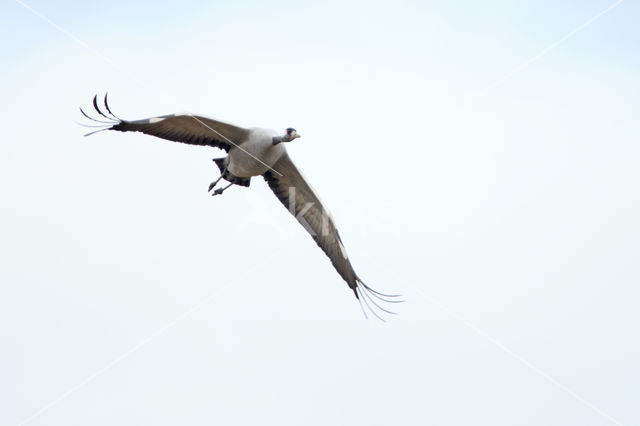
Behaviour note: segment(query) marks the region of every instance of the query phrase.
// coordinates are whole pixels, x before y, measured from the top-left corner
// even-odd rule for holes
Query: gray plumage
[[[278,199],[300,223],[329,258],[336,270],[352,290],[358,300],[364,303],[374,315],[381,319],[376,310],[393,313],[380,306],[380,302],[397,303],[396,295],[386,295],[373,290],[361,281],[351,264],[333,219],[315,192],[287,154],[285,144],[301,137],[294,128],[288,128],[283,135],[269,129],[240,127],[219,120],[188,114],[174,114],[133,121],[122,120],[111,112],[105,95],[104,104],[106,114],[98,105],[96,96],[93,100],[93,106],[102,118],[97,119],[80,110],[84,116],[102,125],[101,129],[91,133],[107,130],[139,132],[169,140],[188,144],[210,146],[222,149],[229,154],[224,158],[214,159],[221,172],[220,178],[211,184],[209,190],[213,189],[221,178],[231,182],[227,187],[215,190],[213,195],[218,195],[232,185],[249,186],[252,177],[262,175]]]

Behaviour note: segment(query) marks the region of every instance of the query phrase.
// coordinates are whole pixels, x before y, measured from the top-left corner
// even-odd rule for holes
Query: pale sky
[[[348,2],[222,2],[214,1],[94,2],[7,0],[0,5],[0,91],[4,138],[0,148],[0,257],[0,425],[403,425],[640,425],[639,386],[640,178],[640,5],[635,1]],[[139,134],[104,132],[84,139],[79,108],[107,90],[114,113],[130,120],[187,110],[246,126],[295,127],[304,137],[288,145],[289,153],[331,210],[358,275],[376,290],[403,294],[406,300],[386,323],[364,319],[356,299],[317,246],[259,178],[248,188],[231,188],[222,197],[210,198],[206,187],[219,174],[211,159],[224,154],[214,149],[178,144]]]

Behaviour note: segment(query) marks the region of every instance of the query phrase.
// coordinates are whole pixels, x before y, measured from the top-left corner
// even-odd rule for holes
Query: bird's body
[[[246,141],[242,142],[236,147],[231,148],[227,157],[226,164],[230,173],[234,176],[244,178],[248,178],[261,175],[268,171],[275,163],[286,151],[284,144],[273,145],[273,138],[279,135],[275,130],[260,128],[250,128],[248,137]]]
[[[289,157],[284,144],[300,137],[295,129],[289,127],[283,135],[272,130],[261,128],[245,128],[221,121],[189,114],[175,114],[134,121],[121,120],[110,111],[105,95],[104,104],[106,114],[98,107],[97,98],[93,98],[93,106],[103,119],[97,119],[89,116],[82,110],[83,115],[102,124],[104,128],[100,130],[137,131],[170,140],[195,145],[204,145],[224,149],[229,155],[214,160],[221,173],[220,177],[209,186],[210,192],[222,178],[230,182],[226,187],[216,189],[212,195],[219,195],[232,185],[249,186],[252,177],[262,175],[276,196],[312,237],[329,258],[336,270],[347,283],[357,298],[361,301],[380,319],[374,308],[391,313],[377,304],[381,302],[398,303],[397,296],[385,295],[370,288],[360,280],[352,266],[333,219],[314,191]]]

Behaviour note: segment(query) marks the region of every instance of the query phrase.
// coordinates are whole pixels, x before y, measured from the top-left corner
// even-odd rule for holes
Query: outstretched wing
[[[273,166],[272,170],[266,172],[263,176],[276,196],[289,211],[307,231],[329,258],[336,270],[352,290],[358,300],[362,300],[376,316],[381,319],[370,304],[385,312],[393,313],[381,307],[375,302],[374,298],[387,302],[393,303],[399,300],[388,300],[398,296],[381,294],[364,284],[356,274],[351,264],[332,217],[309,184],[285,152]]]
[[[81,109],[83,115],[95,122],[101,123],[101,129],[96,131],[110,130],[140,132],[168,140],[190,144],[210,146],[223,149],[228,152],[232,147],[238,145],[247,138],[249,131],[244,128],[210,118],[188,114],[172,114],[134,121],[122,120],[112,113],[107,102],[107,95],[104,99],[104,113],[98,105],[96,96],[93,100],[93,106],[101,118],[97,119],[88,115]]]

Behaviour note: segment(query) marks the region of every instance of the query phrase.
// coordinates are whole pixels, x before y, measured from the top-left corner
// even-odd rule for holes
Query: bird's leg
[[[212,194],[212,196],[219,195],[220,195],[227,189],[233,185],[233,183],[229,183],[228,185],[222,188],[219,188],[215,190]]]
[[[223,177],[227,170],[226,167],[223,172],[221,174],[218,179],[217,179],[209,185],[208,193],[209,192],[217,185],[217,184]]]

